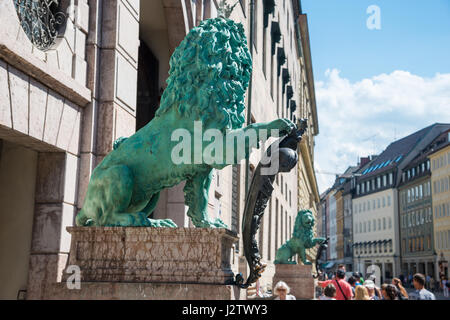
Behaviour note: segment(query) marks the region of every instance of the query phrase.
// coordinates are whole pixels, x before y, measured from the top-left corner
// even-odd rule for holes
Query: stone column
[[[189,31],[196,23],[197,18],[192,13],[191,1],[179,0],[162,0],[163,5],[168,29],[169,46],[170,54],[171,55],[181,42]],[[211,6],[207,6],[208,11],[204,11],[205,16],[207,15],[211,16]],[[199,1],[199,7],[203,5],[203,1]]]
[[[74,220],[75,210],[77,177],[78,171],[78,158],[68,153],[40,153],[38,157],[35,202],[35,212],[34,216],[28,285],[27,299],[41,299],[50,284],[61,281],[63,270],[65,266],[70,248],[70,234],[66,231],[66,227],[71,226]]]
[[[89,31],[86,43],[86,55],[88,68],[87,83],[93,94],[92,102],[87,106],[83,116],[83,126],[81,144],[80,185],[77,206],[79,210],[83,205],[88,183],[93,170],[112,149],[113,142],[120,137],[127,137],[135,133],[136,123],[137,72],[139,41],[139,14],[140,2],[136,0],[131,1],[119,0],[89,0]]]

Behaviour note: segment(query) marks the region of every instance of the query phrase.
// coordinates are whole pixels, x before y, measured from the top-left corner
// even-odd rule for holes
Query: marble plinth
[[[230,262],[232,244],[238,240],[236,234],[226,229],[184,228],[98,227],[70,227],[66,228],[72,236],[70,252],[67,267],[74,265],[81,267],[81,283],[100,282],[110,282],[184,284],[212,284],[223,285],[230,284],[234,278]],[[71,274],[64,272],[63,283]]]
[[[59,282],[49,282],[35,292],[30,292],[26,299],[65,300],[192,300],[239,300],[246,299],[246,291],[231,284],[234,279],[230,261],[232,246],[238,239],[236,234],[224,229],[182,228],[139,228],[105,227],[68,227],[68,232],[72,235],[70,254],[62,278]],[[74,265],[79,267],[79,283],[75,276]]]
[[[206,284],[145,283],[111,282],[82,282],[79,289],[68,289],[65,282],[50,285],[45,294],[44,299],[49,300],[246,300],[246,291],[235,286],[228,285]]]
[[[279,281],[283,281],[287,283],[291,290],[290,293],[295,296],[297,300],[304,299],[315,299],[315,281],[312,276],[312,265],[287,264],[275,264],[275,272],[273,280],[273,288]]]

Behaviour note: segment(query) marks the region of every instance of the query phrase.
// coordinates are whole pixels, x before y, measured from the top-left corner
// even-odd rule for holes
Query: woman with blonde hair
[[[283,281],[279,281],[275,286],[274,288],[274,292],[277,297],[273,300],[296,300],[295,296],[289,294],[290,290],[289,286]]]
[[[370,300],[369,294],[367,288],[363,287],[365,286],[360,285],[355,288],[355,300]]]

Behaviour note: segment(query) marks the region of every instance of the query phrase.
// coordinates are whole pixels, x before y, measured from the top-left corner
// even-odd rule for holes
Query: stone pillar
[[[275,264],[275,273],[272,284],[274,288],[278,281],[283,281],[287,283],[291,290],[290,294],[294,295],[297,300],[304,299],[308,299],[310,300],[315,298],[315,281],[312,276],[312,265],[286,264]]]
[[[97,17],[101,23],[101,43],[90,43],[92,51],[99,45],[99,70],[96,76],[96,84],[99,91],[97,105],[98,113],[96,153],[98,163],[111,151],[113,142],[120,137],[127,137],[135,133],[136,123],[137,83],[137,71],[139,44],[139,1],[112,0],[102,2],[101,8],[98,4],[97,9],[101,9],[102,15]]]
[[[231,269],[230,257],[232,245],[237,239],[237,235],[225,229],[187,228],[175,228],[73,227],[67,229],[72,235],[70,255],[67,266],[77,265],[81,272],[81,285],[79,290],[68,289],[65,282],[53,284],[43,299],[98,299],[181,300],[192,300],[215,299],[225,300],[245,298],[245,291],[233,286],[234,275]],[[69,275],[65,273],[63,280],[67,279]]]
[[[35,203],[35,212],[34,216],[28,285],[27,299],[41,299],[50,284],[61,281],[62,271],[66,263],[70,247],[70,234],[66,231],[66,227],[71,226],[74,220],[75,210],[77,177],[78,171],[78,158],[68,153],[40,153],[38,157]]]
[[[195,23],[194,15],[192,14],[191,1],[179,0],[162,0],[163,5],[168,29],[169,46],[170,56],[178,46]]]
[[[92,101],[85,109],[83,115],[83,127],[81,141],[80,185],[77,206],[79,211],[83,205],[85,196],[92,171],[112,149],[113,142],[120,137],[127,137],[135,133],[136,125],[137,70],[139,45],[139,15],[140,1],[112,0],[89,0],[89,31],[86,42],[87,78],[87,85],[92,92]]]
[[[381,275],[383,283],[386,279],[385,268],[385,262],[383,262],[382,265],[382,275]]]

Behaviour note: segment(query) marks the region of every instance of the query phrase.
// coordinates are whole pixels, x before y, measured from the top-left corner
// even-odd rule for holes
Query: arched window
[[[34,46],[43,51],[51,49],[56,43],[58,36],[64,33],[65,29],[67,16],[65,12],[70,4],[70,0],[13,0],[19,20],[23,30]]]

